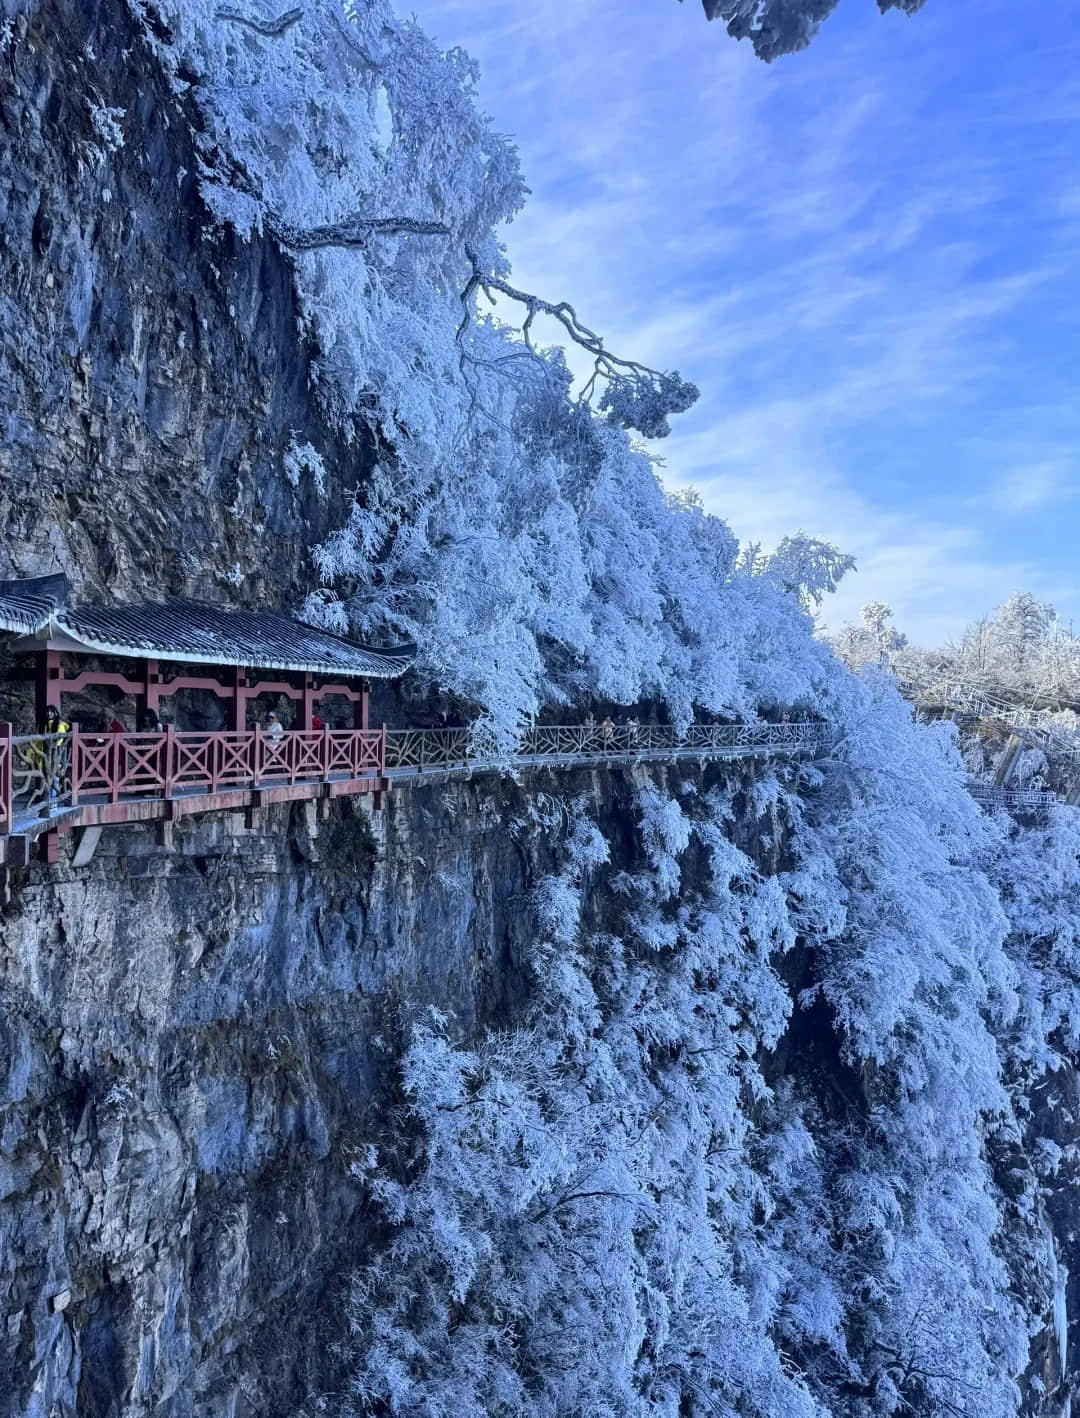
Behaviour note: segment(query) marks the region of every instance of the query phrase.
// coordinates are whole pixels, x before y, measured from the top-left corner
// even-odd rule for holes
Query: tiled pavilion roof
[[[69,606],[67,580],[63,575],[0,583],[0,629],[57,643],[60,648],[137,658],[155,658],[185,662],[307,672],[328,676],[387,678],[403,674],[416,654],[413,644],[383,650],[364,646],[273,611],[233,610],[184,598],[126,606],[96,604]]]

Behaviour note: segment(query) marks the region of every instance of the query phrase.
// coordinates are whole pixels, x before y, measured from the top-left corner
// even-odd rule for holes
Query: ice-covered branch
[[[266,37],[278,38],[283,35],[303,18],[304,10],[298,7],[286,11],[273,20],[266,21],[253,17],[233,8],[219,8],[216,13],[217,18],[242,25]]]
[[[297,250],[311,250],[331,247],[364,248],[374,236],[416,235],[421,236],[449,235],[449,228],[443,223],[402,216],[372,217],[359,213],[354,213],[339,222],[311,228],[300,228],[276,218],[269,220],[268,225],[274,236],[284,245]]]
[[[472,319],[472,302],[478,290],[494,301],[499,295],[524,307],[525,316],[521,326],[522,336],[529,353],[536,353],[532,340],[533,321],[541,314],[556,320],[573,342],[593,356],[593,369],[580,397],[587,402],[600,382],[605,385],[598,406],[623,428],[635,428],[648,437],[663,437],[669,432],[668,415],[686,411],[698,399],[698,388],[675,371],[661,372],[631,360],[621,358],[605,348],[602,337],[581,322],[572,305],[565,301],[554,303],[528,292],[519,290],[494,273],[484,271],[476,251],[466,247],[471,272],[461,295],[463,314],[457,333],[460,341]]]

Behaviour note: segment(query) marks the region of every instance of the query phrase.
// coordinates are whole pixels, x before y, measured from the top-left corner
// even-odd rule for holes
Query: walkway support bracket
[[[94,856],[104,830],[103,826],[91,825],[79,830],[72,859],[72,867],[83,867],[89,865]]]

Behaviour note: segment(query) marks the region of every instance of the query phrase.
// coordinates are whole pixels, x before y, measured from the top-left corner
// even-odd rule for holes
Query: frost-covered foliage
[[[755,713],[761,705],[807,703],[824,673],[825,655],[808,640],[798,602],[814,603],[845,569],[845,558],[807,537],[789,539],[773,558],[748,567],[727,527],[691,495],[665,496],[648,456],[629,442],[628,426],[655,435],[694,392],[687,382],[602,357],[595,406],[576,397],[562,353],[534,345],[545,314],[525,297],[525,335],[475,311],[476,291],[509,271],[495,231],[517,211],[525,194],[514,147],[476,109],[474,65],[459,52],[440,53],[413,23],[400,21],[383,0],[360,6],[315,0],[281,33],[270,36],[201,0],[173,0],[165,6],[173,38],[151,40],[203,111],[201,191],[216,219],[245,235],[286,231],[307,335],[319,351],[312,372],[326,416],[344,442],[374,454],[335,534],[314,551],[323,586],[307,603],[311,619],[374,641],[413,639],[421,646],[417,672],[477,704],[497,734],[508,741],[540,705],[590,694],[629,704],[647,696],[666,700],[675,719],[686,722],[695,704],[714,712]],[[576,330],[593,353],[598,337],[567,316],[549,325],[551,336]],[[375,234],[362,220],[403,219],[398,235]],[[336,223],[332,244],[299,249]]]
[[[784,594],[793,595],[808,612],[820,606],[825,596],[833,592],[844,575],[855,567],[855,558],[839,551],[830,544],[801,532],[784,538],[774,552],[764,560],[763,571]],[[757,552],[757,547],[746,547],[742,554],[743,565],[752,565]]]
[[[886,603],[872,602],[863,607],[861,622],[845,624],[833,639],[833,643],[843,662],[856,671],[869,666],[890,666],[897,654],[907,646],[907,637],[892,625],[893,611]]]
[[[1057,807],[1043,823],[1012,825],[991,870],[1010,922],[1010,950],[1017,972],[1018,1010],[1009,1051],[1010,1063],[1031,1084],[1047,1071],[1059,1068],[1080,1053],[1080,808]]]
[[[985,1134],[1007,1120],[1011,1106],[1001,1078],[998,1041],[1013,1025],[1017,1008],[1015,975],[1004,948],[1008,925],[983,866],[995,850],[997,829],[960,790],[960,764],[945,732],[913,731],[909,711],[883,676],[857,714],[845,714],[846,729],[793,836],[797,865],[788,877],[799,933],[816,954],[812,993],[833,1024],[839,1046],[838,1071],[859,1092],[862,1127],[838,1138],[833,1221],[857,1248],[857,1266],[850,1276],[853,1297],[861,1307],[861,1366],[881,1412],[906,1405],[917,1412],[1011,1412],[1017,1400],[1013,1379],[1025,1363],[1026,1337],[995,1235],[1001,1213],[984,1148]]]
[[[733,39],[749,38],[758,57],[766,61],[807,48],[823,22],[837,6],[838,0],[701,0],[708,20],[720,19]],[[911,15],[921,8],[926,0],[876,0],[882,14],[895,8]]]
[[[993,1158],[1019,1139],[1029,1089],[1076,1044],[1080,827],[1067,812],[1034,836],[983,816],[961,789],[962,769],[948,733],[917,728],[887,678],[835,683],[830,707],[845,727],[832,757],[793,779],[769,774],[745,796],[638,788],[635,860],[613,873],[585,803],[575,805],[563,868],[537,887],[533,1006],[517,1028],[465,1044],[441,1021],[418,1028],[403,1059],[403,1110],[364,1168],[388,1235],[356,1282],[352,1300],[358,1413],[524,1415],[849,1416],[1015,1415],[1030,1333],[1047,1318],[1057,1283],[1039,1239],[1036,1192],[998,1187]],[[783,847],[779,872],[769,875],[732,840],[756,821],[759,857]]]
[[[123,147],[124,141],[122,123],[127,111],[121,107],[112,107],[94,104],[90,109],[91,120],[95,130],[102,141],[107,151],[117,151]]]
[[[1053,606],[1026,592],[1016,592],[991,612],[969,625],[956,643],[935,651],[908,644],[907,638],[890,625],[891,609],[877,602],[864,608],[862,625],[844,625],[831,642],[843,661],[855,670],[872,664],[890,666],[908,695],[931,713],[940,713],[945,706],[962,714],[961,744],[970,773],[991,779],[999,770],[1006,772],[1009,787],[1051,788],[1068,796],[1080,781],[1080,636],[1061,620]],[[1017,730],[1027,739],[1024,751],[1013,757],[1010,737]]]
[[[963,791],[963,767],[948,736],[916,729],[888,679],[856,681],[811,634],[809,611],[848,567],[836,551],[800,534],[763,559],[689,495],[667,495],[625,427],[661,432],[663,409],[611,380],[592,408],[576,397],[564,358],[461,306],[474,272],[508,272],[494,235],[525,195],[513,148],[476,111],[470,61],[436,47],[381,0],[350,8],[316,0],[272,35],[205,0],[170,0],[152,41],[203,111],[201,190],[216,220],[244,234],[276,233],[291,252],[324,415],[364,472],[339,529],[315,554],[325,584],[309,614],[374,639],[416,637],[426,675],[476,703],[505,738],[546,701],[664,699],[677,723],[705,711],[753,715],[768,707],[811,709],[841,730],[833,756],[794,781],[766,777],[737,804],[723,794],[638,792],[635,861],[612,873],[604,840],[582,807],[568,814],[563,868],[536,885],[532,1006],[505,1032],[464,1040],[437,1017],[417,1029],[402,1059],[400,1106],[356,1166],[383,1227],[352,1292],[356,1411],[386,1418],[471,1414],[528,1418],[825,1418],[1013,1414],[1035,1305],[1012,1288],[1006,1213],[991,1157],[1020,1133],[1017,1097],[1072,1044],[1075,936],[1059,917],[1076,904],[1076,843],[1066,835],[1043,888],[1009,866],[1046,848],[981,815]],[[733,842],[756,818],[766,871]],[[299,443],[285,476],[319,473]],[[759,24],[781,9],[754,3],[742,20]],[[794,37],[814,6],[788,5]]]
[[[295,430],[291,430],[289,442],[285,450],[283,461],[285,475],[291,486],[298,487],[302,477],[309,478],[319,497],[325,496],[327,488],[327,470],[322,457],[313,445],[300,439]]]
[[[581,928],[581,900],[608,855],[603,840],[578,807],[563,871],[537,891],[536,995],[531,1015],[519,1030],[488,1037],[474,1049],[454,1046],[441,1026],[419,1028],[403,1063],[403,1078],[410,1145],[402,1147],[402,1133],[366,1159],[367,1182],[392,1231],[387,1248],[359,1275],[353,1296],[357,1411],[405,1414],[683,1415],[700,1412],[811,1415],[821,1411],[767,1334],[781,1305],[770,1248],[754,1220],[771,1200],[759,1167],[804,1170],[808,1140],[796,1129],[765,1140],[751,1113],[770,1096],[756,1060],[782,1033],[789,1002],[768,958],[793,944],[782,893],[716,830],[724,807],[701,804],[694,819],[655,792],[641,799],[641,870],[615,884],[624,930],[590,937]],[[700,889],[680,894],[678,859],[694,838],[707,857]],[[835,1322],[823,1297],[803,1301],[824,1328]]]

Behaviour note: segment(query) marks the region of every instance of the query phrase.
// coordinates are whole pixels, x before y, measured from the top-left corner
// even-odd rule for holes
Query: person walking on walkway
[[[280,717],[276,711],[270,711],[267,717],[265,732],[266,736],[270,741],[275,750],[280,744],[285,732]]]
[[[41,774],[43,784],[47,789],[50,804],[54,802],[68,776],[69,737],[71,730],[71,724],[61,717],[59,709],[56,705],[48,705],[41,734],[50,736],[51,740],[41,745],[32,745],[27,755],[30,762]]]

